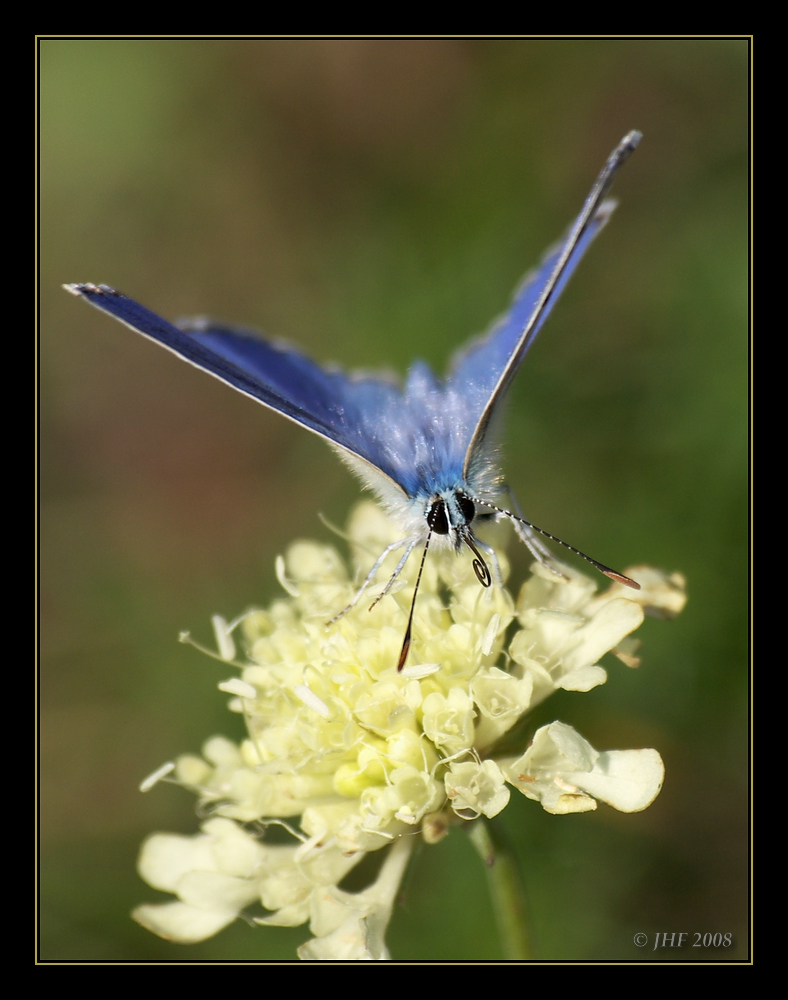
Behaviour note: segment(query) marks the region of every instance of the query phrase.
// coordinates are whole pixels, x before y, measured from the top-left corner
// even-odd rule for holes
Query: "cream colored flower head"
[[[177,894],[179,902],[138,907],[134,917],[162,937],[191,942],[214,934],[254,902],[268,911],[258,922],[293,926],[309,921],[314,938],[299,951],[303,958],[387,958],[384,930],[415,836],[435,843],[453,823],[494,816],[506,807],[513,787],[554,814],[594,809],[598,799],[628,813],[646,808],[660,791],[664,768],[656,749],[598,752],[569,726],[557,721],[538,730],[513,756],[510,729],[556,688],[585,692],[607,680],[598,659],[611,650],[630,666],[638,664],[630,635],[642,622],[645,609],[672,616],[684,606],[683,579],[640,567],[626,571],[644,585],[640,592],[614,585],[597,594],[595,582],[564,566],[564,579],[537,564],[516,601],[503,586],[480,587],[469,553],[429,552],[416,604],[412,645],[405,670],[396,671],[420,560],[411,557],[391,590],[370,609],[401,556],[395,550],[380,568],[374,588],[334,624],[327,624],[348,602],[384,548],[398,539],[396,527],[370,502],[354,511],[348,529],[353,574],[332,546],[297,541],[277,563],[277,576],[287,596],[230,624],[214,618],[219,655],[235,672],[218,687],[231,695],[230,709],[244,714],[249,736],[238,746],[219,736],[206,741],[201,756],[185,755],[175,763],[174,778],[198,794],[202,813],[213,816],[195,838],[155,834],[143,845],[139,871],[151,885]],[[374,885],[356,895],[336,887],[365,853],[393,845]],[[260,835],[271,822],[286,823],[293,834],[293,846],[268,846]],[[509,576],[506,556],[496,549],[501,581]],[[506,754],[495,751],[508,733]]]

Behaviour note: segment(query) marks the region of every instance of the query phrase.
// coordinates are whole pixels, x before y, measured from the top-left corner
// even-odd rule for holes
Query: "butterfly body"
[[[481,583],[489,587],[492,577],[478,548],[487,548],[472,533],[475,521],[504,515],[512,519],[520,536],[536,558],[550,566],[550,554],[536,536],[537,531],[581,555],[608,576],[637,588],[637,584],[524,520],[521,515],[499,506],[505,493],[490,427],[521,362],[583,254],[611,216],[616,203],[604,199],[618,170],[640,141],[640,133],[630,132],[613,151],[566,237],[550,250],[517,290],[508,313],[481,337],[471,341],[455,357],[445,378],[438,378],[423,361],[412,364],[402,388],[390,379],[324,368],[285,343],[264,340],[252,332],[198,319],[176,326],[109,286],[88,284],[65,285],[66,289],[214,376],[324,438],[375,493],[402,528],[403,540],[389,548],[402,547],[405,551],[385,594],[418,542],[450,546],[459,551],[465,544],[475,552],[474,568]],[[383,560],[381,556],[353,602],[359,598]],[[401,668],[410,645],[410,623],[400,662]]]
[[[467,475],[463,467],[468,437],[461,423],[465,403],[457,389],[441,383],[424,363],[418,361],[410,370],[402,394],[391,397],[379,411],[379,422],[366,430],[366,440],[373,443],[375,464],[361,460],[354,454],[337,447],[338,454],[376,495],[408,535],[423,532],[433,508],[438,503],[435,528],[436,543],[461,547],[457,532],[470,526],[476,515],[471,495],[494,501],[499,498],[501,475],[495,459],[495,449],[488,444],[480,451]],[[402,462],[402,456],[408,456],[410,461]]]

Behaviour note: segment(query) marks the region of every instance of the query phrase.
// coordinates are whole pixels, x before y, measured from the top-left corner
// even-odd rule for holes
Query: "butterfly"
[[[332,622],[356,604],[391,551],[403,550],[395,570],[376,602],[390,590],[416,546],[425,544],[397,670],[403,669],[410,649],[415,601],[427,553],[432,540],[459,550],[465,545],[473,551],[473,566],[480,583],[489,588],[493,578],[482,552],[496,565],[494,552],[473,533],[474,522],[507,516],[535,558],[560,575],[540,534],[580,555],[608,577],[638,590],[640,585],[524,519],[515,502],[500,507],[501,497],[507,493],[497,465],[491,424],[526,353],[584,253],[612,215],[617,203],[606,198],[616,173],[638,145],[642,134],[631,130],[610,155],[564,240],[549,250],[536,269],[527,276],[516,293],[509,312],[484,335],[471,341],[455,355],[447,377],[438,379],[423,361],[412,364],[402,388],[387,379],[323,368],[287,344],[262,339],[253,332],[197,319],[174,325],[108,285],[70,284],[63,287],[229,385],[324,438],[381,501],[402,527],[403,537],[384,550],[351,602]]]

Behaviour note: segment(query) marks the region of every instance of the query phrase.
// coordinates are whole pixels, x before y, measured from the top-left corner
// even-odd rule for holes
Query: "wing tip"
[[[619,202],[617,198],[606,198],[599,206],[594,214],[593,221],[600,223],[603,225],[608,221],[612,214],[619,206]]]
[[[643,133],[637,129],[633,129],[626,134],[620,143],[620,147],[633,151],[639,144],[643,137]]]
[[[614,175],[627,160],[636,149],[643,137],[643,133],[638,130],[632,130],[626,134],[618,145],[611,154],[604,170],[602,174],[607,174],[607,187],[609,187]]]
[[[117,296],[121,294],[115,289],[110,286],[102,284],[89,283],[63,283],[62,288],[71,294],[80,297],[84,297],[88,295],[113,295]]]

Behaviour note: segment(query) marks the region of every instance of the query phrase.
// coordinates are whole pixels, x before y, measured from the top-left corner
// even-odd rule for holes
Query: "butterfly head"
[[[425,514],[430,537],[434,534],[448,539],[458,552],[466,544],[474,554],[474,570],[479,581],[485,587],[490,586],[492,579],[489,569],[478,549],[471,531],[471,524],[477,516],[476,505],[461,488],[455,488],[432,496],[427,505]]]
[[[464,537],[468,532],[476,514],[476,508],[473,502],[465,493],[458,489],[454,489],[432,496],[428,502],[425,514],[428,527],[438,536],[448,536],[456,548],[460,548]]]

